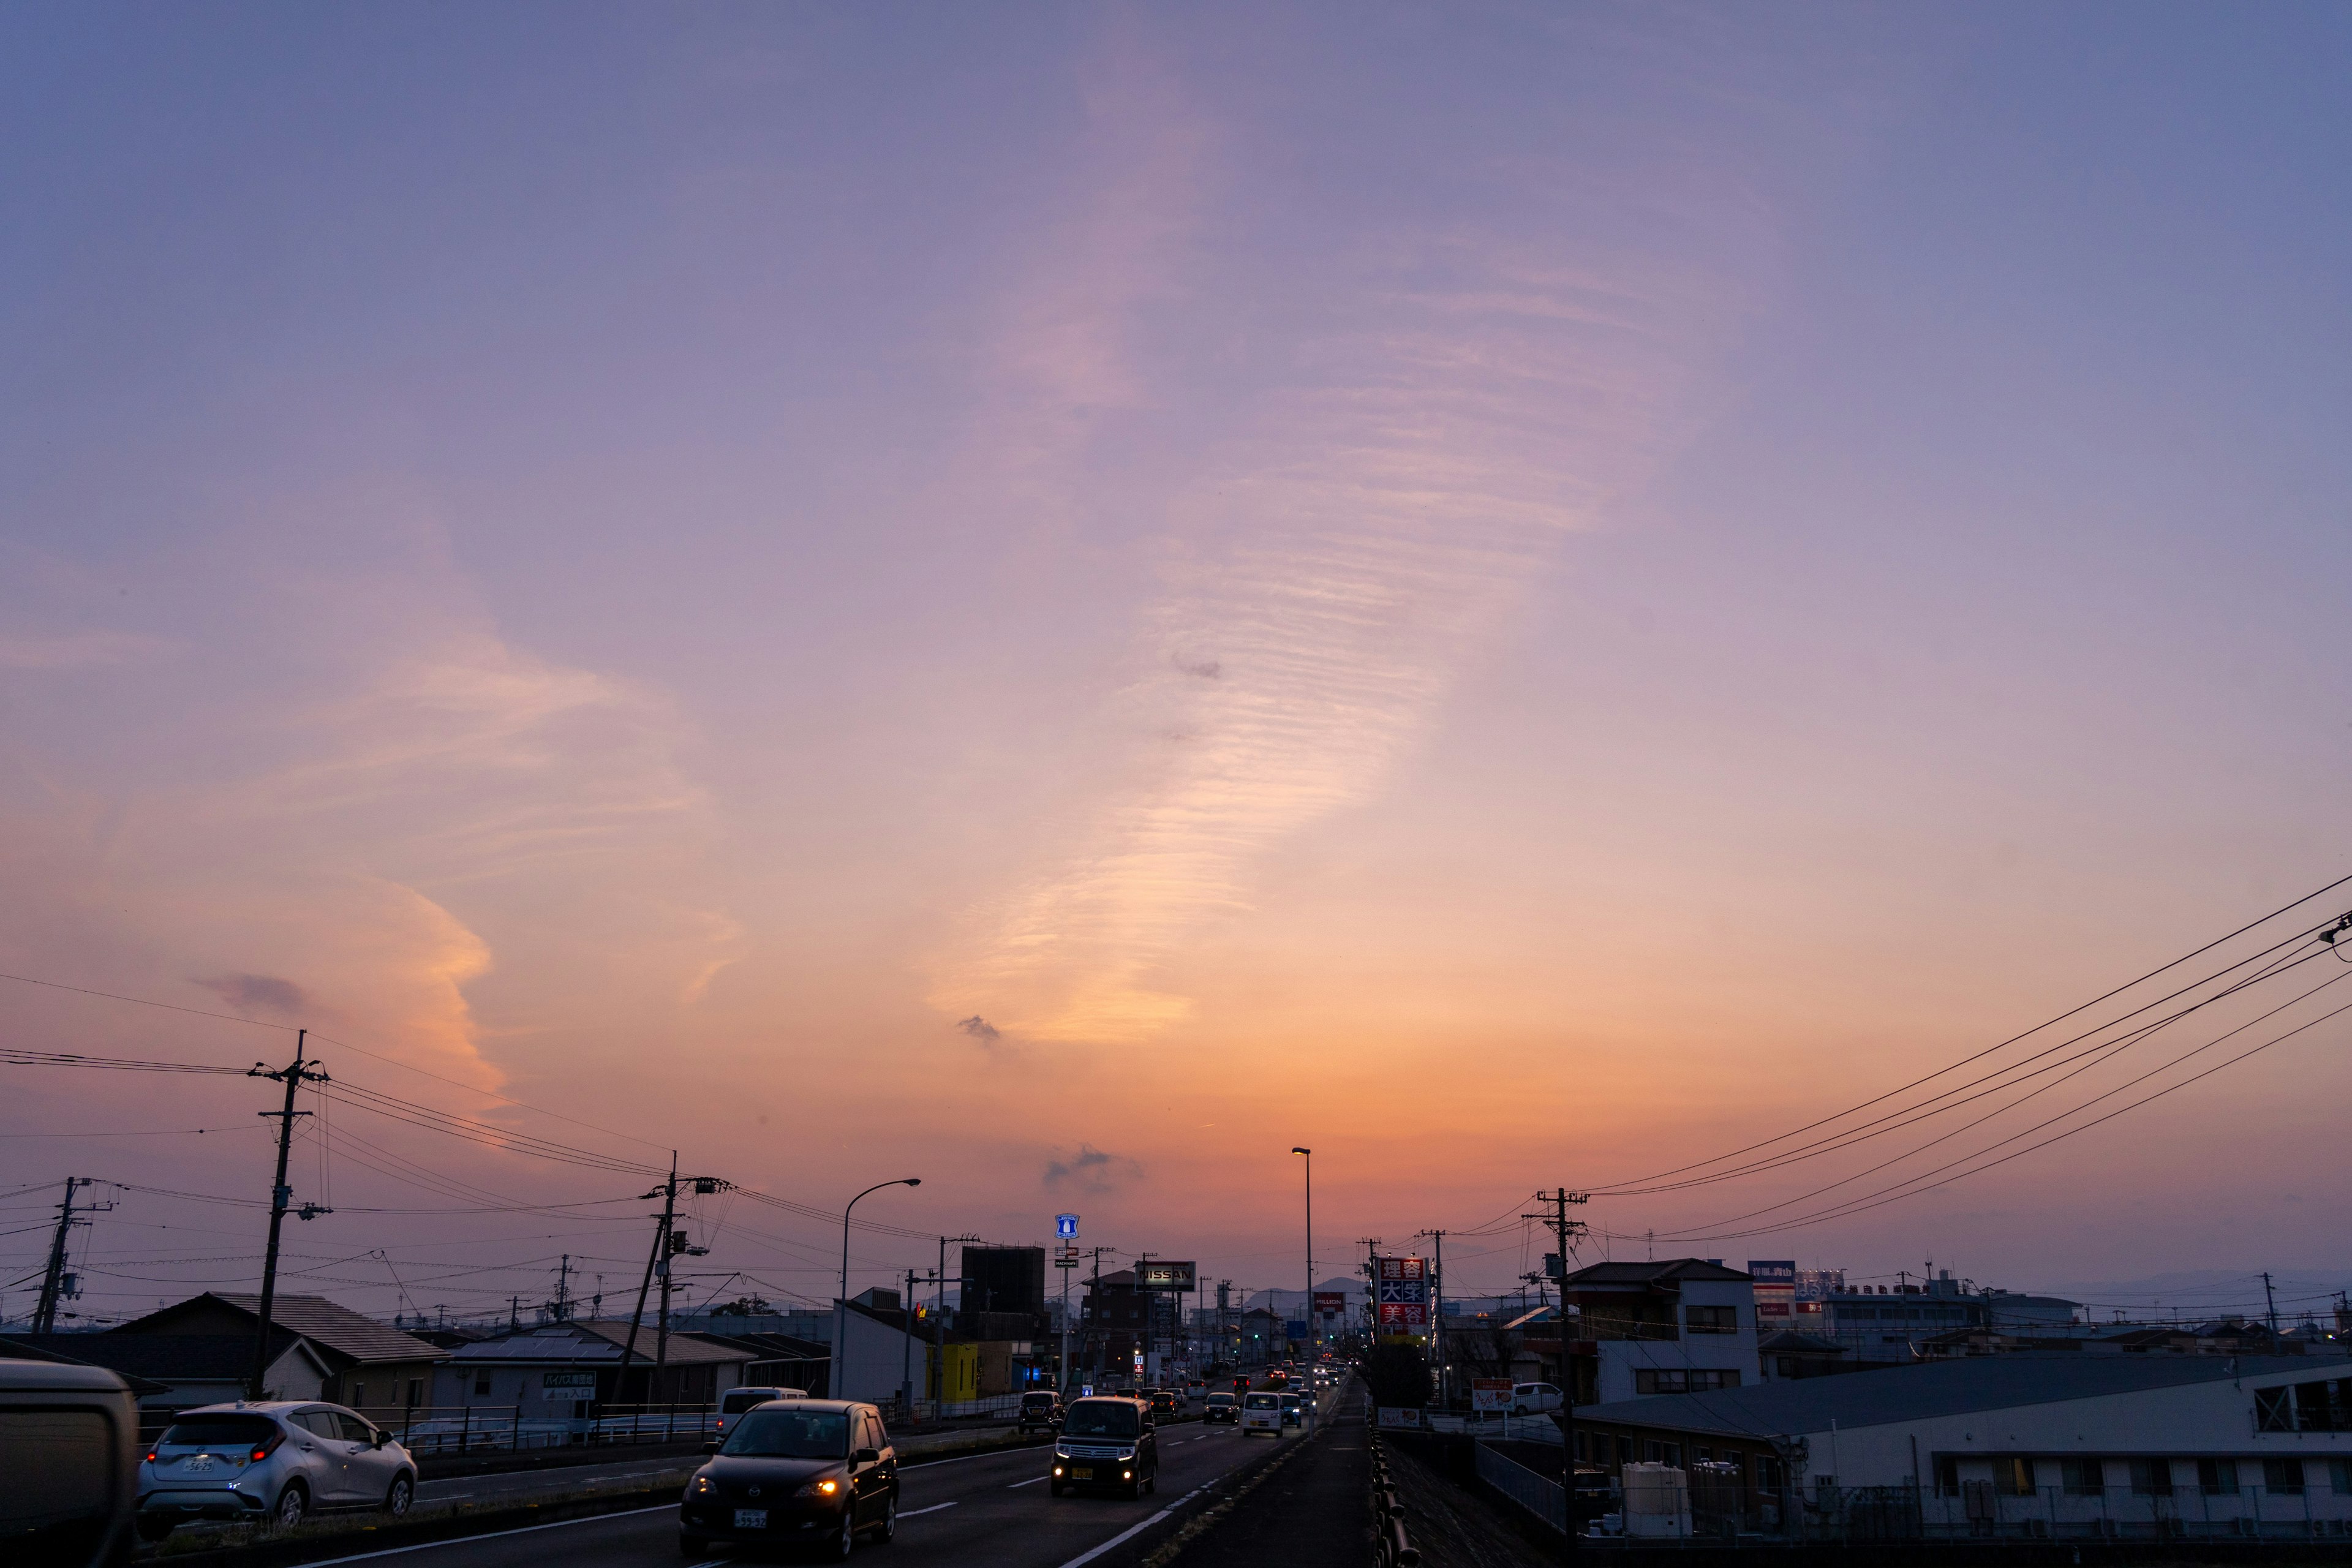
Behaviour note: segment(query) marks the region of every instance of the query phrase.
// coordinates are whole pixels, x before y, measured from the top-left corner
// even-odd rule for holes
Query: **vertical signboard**
[[[1425,1332],[1429,1324],[1429,1292],[1428,1259],[1417,1257],[1382,1257],[1376,1258],[1377,1311],[1380,1332],[1385,1335],[1412,1335]]]
[[[1073,1240],[1078,1237],[1079,1215],[1073,1214],[1062,1214],[1055,1216],[1056,1237],[1065,1241]]]
[[[1798,1268],[1794,1260],[1750,1260],[1746,1265],[1753,1283],[1753,1295],[1758,1331],[1760,1335],[1793,1328]]]

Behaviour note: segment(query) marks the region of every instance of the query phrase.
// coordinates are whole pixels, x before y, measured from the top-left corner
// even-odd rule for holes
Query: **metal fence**
[[[1565,1532],[1567,1527],[1566,1491],[1561,1482],[1549,1479],[1498,1453],[1485,1443],[1473,1444],[1477,1478],[1549,1526]]]
[[[559,1416],[528,1413],[524,1405],[416,1406],[396,1412],[372,1412],[373,1417],[414,1454],[431,1455],[684,1442],[708,1439],[717,1433],[717,1410],[710,1403],[602,1406],[595,1415]]]
[[[2326,1486],[2276,1489],[2260,1486],[2215,1489],[2179,1488],[2159,1491],[2126,1487],[2038,1487],[2028,1492],[2004,1491],[1985,1481],[1967,1481],[1957,1489],[1921,1500],[1921,1534],[1933,1539],[2051,1540],[2285,1540],[2352,1537],[2352,1497]]]

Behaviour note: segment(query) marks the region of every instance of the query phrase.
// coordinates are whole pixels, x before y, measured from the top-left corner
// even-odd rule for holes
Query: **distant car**
[[[1024,1436],[1034,1431],[1047,1431],[1059,1427],[1064,1418],[1064,1408],[1057,1394],[1051,1391],[1033,1391],[1023,1395],[1016,1419],[1016,1431]]]
[[[1240,1407],[1236,1395],[1220,1391],[1207,1395],[1204,1403],[1203,1418],[1204,1423],[1235,1424],[1238,1420]]]
[[[742,1386],[727,1390],[721,1396],[715,1426],[716,1437],[722,1441],[735,1420],[741,1415],[768,1401],[808,1397],[805,1390],[775,1386]]]
[[[1281,1417],[1283,1426],[1303,1426],[1303,1408],[1301,1397],[1296,1394],[1285,1393],[1278,1395]]]
[[[1147,1402],[1154,1417],[1175,1417],[1181,1413],[1181,1402],[1175,1391],[1164,1389],[1151,1391]]]
[[[1241,1426],[1244,1435],[1264,1431],[1278,1437],[1284,1424],[1280,1394],[1271,1391],[1254,1391],[1242,1395]]]
[[[843,1401],[802,1399],[765,1404],[743,1415],[719,1450],[689,1480],[679,1505],[679,1549],[686,1557],[703,1559],[714,1545],[742,1547],[814,1546],[836,1562],[850,1557],[858,1534],[869,1532],[884,1543],[894,1538],[900,1490],[895,1456],[877,1406]]]
[[[406,1448],[356,1413],[341,1406],[305,1402],[264,1402],[207,1406],[182,1412],[150,1449],[140,1468],[138,1532],[145,1541],[161,1541],[181,1523],[194,1520],[251,1520],[289,1529],[315,1511],[373,1508],[397,1518],[407,1513],[414,1499],[417,1466]]]
[[[1510,1413],[1517,1415],[1541,1414],[1560,1409],[1562,1405],[1561,1391],[1554,1385],[1538,1383],[1514,1384],[1511,1394]]]
[[[113,1372],[85,1364],[13,1359],[0,1360],[0,1559],[17,1568],[128,1563],[137,1500],[139,1422],[135,1399],[123,1379]]]
[[[1076,1401],[1066,1407],[1063,1430],[1055,1442],[1049,1474],[1049,1491],[1056,1498],[1072,1489],[1110,1489],[1131,1498],[1156,1490],[1157,1452],[1155,1423],[1146,1402],[1131,1398],[1093,1397]]]

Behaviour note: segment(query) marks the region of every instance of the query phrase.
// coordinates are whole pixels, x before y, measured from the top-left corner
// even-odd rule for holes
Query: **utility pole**
[[[2263,1271],[2261,1277],[2264,1285],[2267,1309],[2267,1321],[2272,1336],[2275,1339],[2279,1331],[2278,1318],[2275,1303],[2272,1276],[2269,1271]]]
[[[1092,1251],[1092,1284],[1087,1300],[1087,1342],[1089,1364],[1095,1373],[1089,1383],[1099,1384],[1102,1381],[1100,1358],[1102,1345],[1097,1336],[1101,1304],[1100,1283],[1100,1258],[1106,1247],[1097,1247]]]
[[[1433,1350],[1437,1364],[1439,1398],[1441,1408],[1450,1409],[1448,1367],[1445,1353],[1443,1300],[1443,1238],[1446,1232],[1441,1228],[1421,1233],[1433,1238],[1434,1246],[1433,1273],[1432,1287],[1434,1300],[1432,1321]]]
[[[562,1255],[560,1267],[558,1289],[552,1307],[553,1320],[558,1322],[567,1321],[571,1314],[571,1307],[568,1295],[569,1254]]]
[[[290,1189],[287,1181],[291,1133],[295,1118],[311,1113],[295,1110],[296,1096],[303,1082],[329,1083],[329,1076],[304,1062],[307,1029],[299,1029],[295,1058],[287,1068],[273,1072],[258,1062],[247,1075],[282,1082],[285,1086],[283,1110],[257,1113],[280,1120],[262,1286],[258,1304],[255,1356],[249,1381],[249,1396],[257,1401],[266,1397],[264,1382],[268,1365],[277,1273],[283,1221],[290,1205]],[[305,1203],[296,1213],[306,1221],[332,1210]]]
[[[55,1322],[61,1300],[79,1294],[79,1280],[66,1270],[71,1227],[90,1223],[74,1214],[74,1194],[77,1186],[87,1188],[97,1184],[94,1179],[68,1177],[65,1184],[65,1194],[59,1205],[59,1215],[33,1320],[32,1331],[42,1334],[55,1331]],[[102,1212],[113,1206],[110,1204],[85,1205],[84,1213]]]
[[[625,1403],[626,1377],[635,1358],[634,1354],[652,1280],[657,1266],[666,1275],[668,1264],[664,1255],[672,1232],[677,1181],[677,1153],[674,1150],[671,1170],[664,1184],[643,1196],[645,1200],[659,1195],[666,1202],[646,1266],[614,1386],[614,1403]],[[649,1380],[647,1391],[649,1405],[652,1387]]]
[[[939,1237],[939,1265],[935,1275],[934,1340],[931,1396],[935,1403],[935,1419],[938,1415],[937,1406],[944,1402],[944,1333],[945,1315],[944,1287],[950,1278],[945,1274],[945,1255],[947,1247],[951,1243],[960,1245],[978,1242],[981,1238],[973,1234],[953,1237]],[[963,1282],[960,1275],[956,1279],[961,1290]]]
[[[1306,1296],[1302,1314],[1308,1327],[1307,1343],[1311,1352],[1319,1342],[1313,1308],[1315,1285],[1314,1273],[1311,1188],[1311,1149],[1296,1145],[1290,1152],[1305,1157],[1304,1193],[1306,1246]]]
[[[1578,1536],[1576,1472],[1573,1436],[1573,1412],[1576,1394],[1575,1370],[1571,1356],[1566,1288],[1570,1237],[1583,1234],[1588,1226],[1569,1217],[1570,1206],[1588,1203],[1589,1194],[1571,1193],[1562,1186],[1552,1194],[1538,1194],[1537,1201],[1549,1212],[1520,1216],[1548,1222],[1556,1231],[1560,1277],[1559,1320],[1561,1404],[1559,1415],[1563,1449],[1564,1530],[1563,1562],[1572,1564],[1576,1562]]]

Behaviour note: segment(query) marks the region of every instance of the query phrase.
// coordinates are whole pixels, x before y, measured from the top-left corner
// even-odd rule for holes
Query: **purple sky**
[[[655,1150],[820,1207],[901,1173],[891,1224],[1030,1240],[1076,1207],[1090,1241],[1181,1256],[1249,1285],[1297,1282],[1295,1142],[1317,1147],[1318,1256],[1506,1213],[1537,1184],[1602,1185],[1767,1137],[1998,1040],[2346,872],[2347,482],[2352,18],[2323,6],[870,6],[16,8],[0,31],[0,971],[286,1024],[647,1142],[551,1121],[363,1056],[327,1056],[352,1082],[651,1159]],[[1927,1258],[2012,1289],[2271,1267],[2340,1286],[2348,1059],[2339,1021],[2141,1111],[1972,1181],[1831,1225],[1686,1247],[1891,1274]],[[357,1214],[433,1203],[398,1157],[533,1202],[630,1196],[641,1184],[343,1120],[306,1176],[351,1209],[301,1232],[318,1287],[389,1310],[394,1265],[467,1311],[546,1291],[541,1255],[570,1248],[633,1274],[637,1221]],[[89,1175],[202,1194],[265,1192],[252,1083],[10,1069],[0,1187]],[[89,1239],[94,1313],[250,1275],[248,1211],[129,1194]],[[279,1035],[1,982],[14,1044],[244,1065]],[[826,1296],[823,1223],[713,1213],[713,1270]],[[1805,1187],[1770,1174],[1736,1187],[1596,1203],[1606,1229],[1689,1233]],[[1500,1288],[1525,1265],[1516,1229],[1456,1264],[1463,1287]],[[932,1256],[922,1241],[861,1239],[862,1283]],[[11,1279],[39,1261],[31,1229],[0,1243]]]

